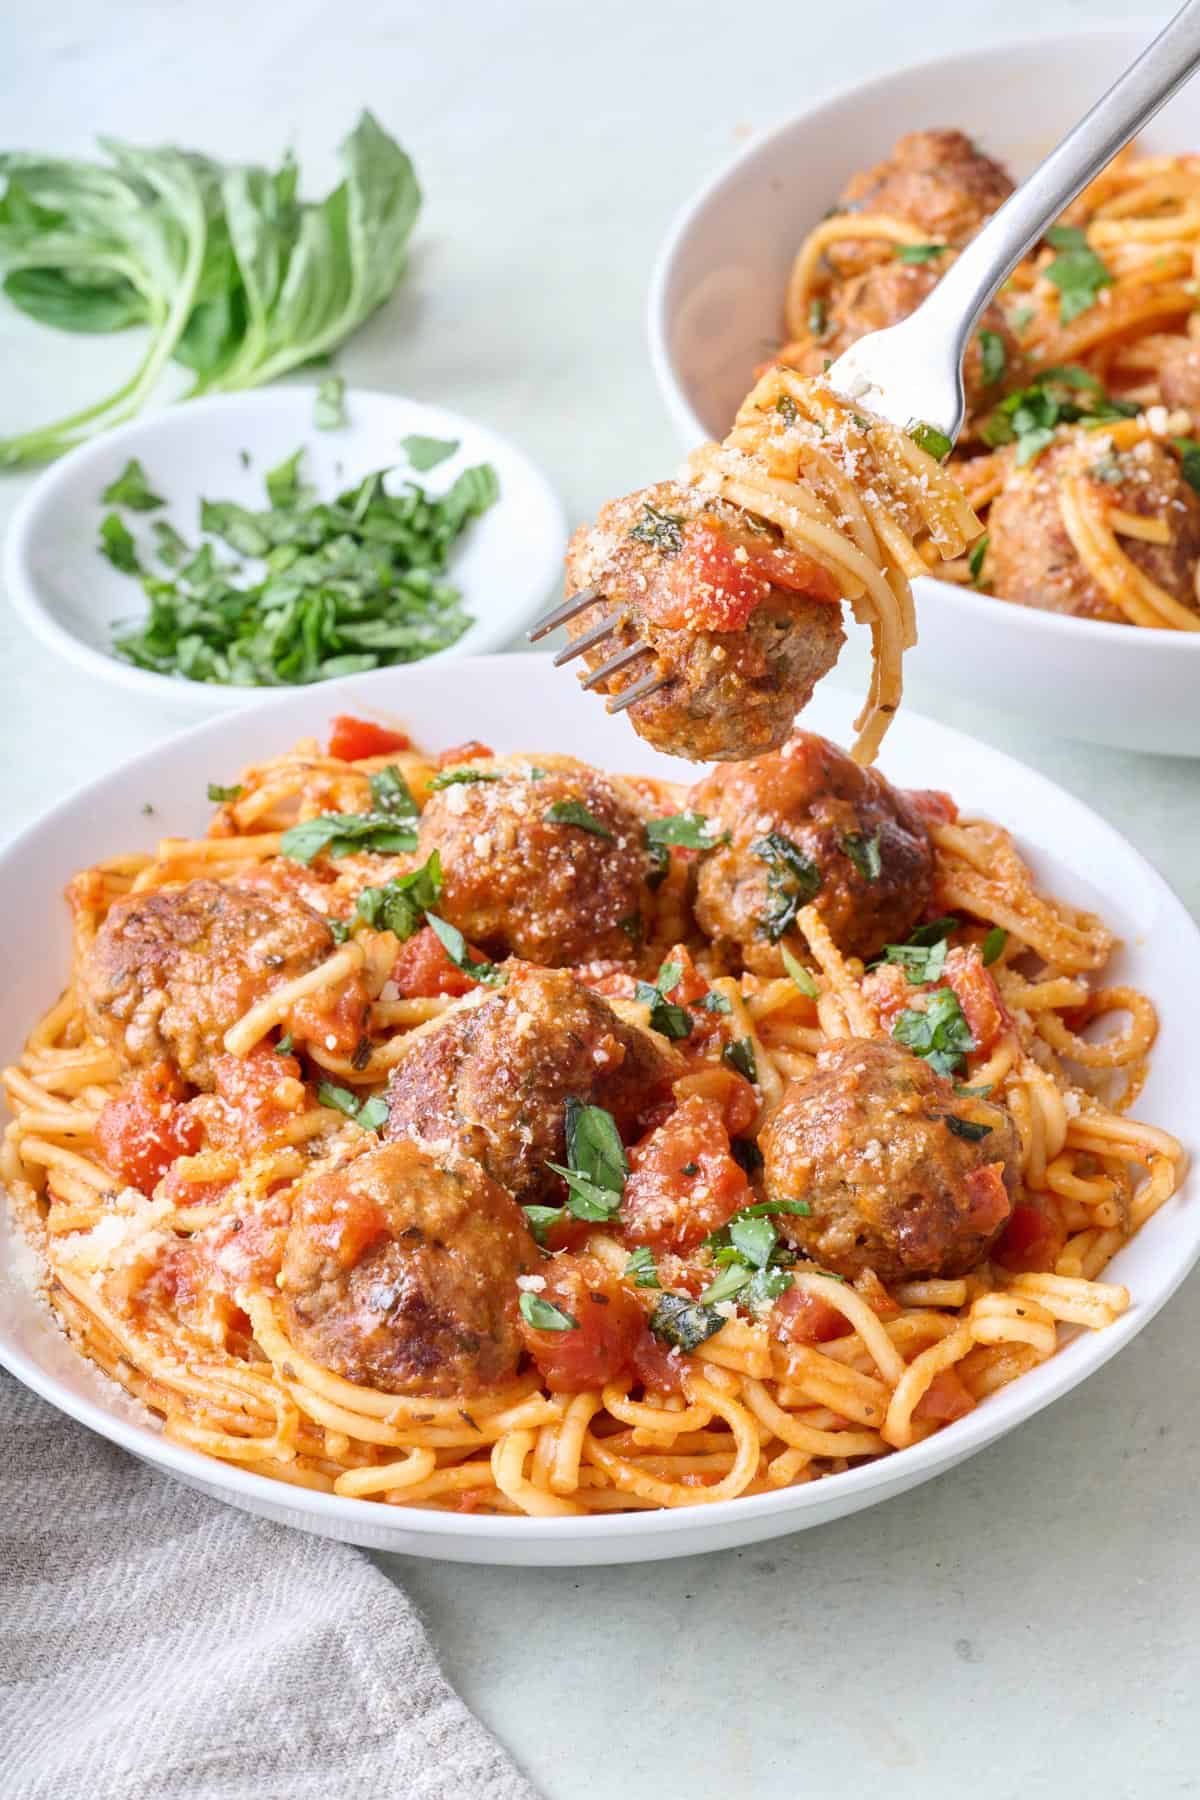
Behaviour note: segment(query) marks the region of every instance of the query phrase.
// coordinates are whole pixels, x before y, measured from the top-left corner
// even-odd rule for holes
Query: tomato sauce
[[[166,1063],[160,1063],[135,1075],[124,1092],[103,1106],[96,1127],[96,1140],[105,1163],[126,1184],[149,1196],[178,1156],[194,1154],[201,1146],[202,1129],[185,1104],[187,1090],[178,1074]]]
[[[332,721],[327,754],[337,759],[354,762],[409,749],[412,741],[406,732],[387,727],[349,715],[338,715]]]

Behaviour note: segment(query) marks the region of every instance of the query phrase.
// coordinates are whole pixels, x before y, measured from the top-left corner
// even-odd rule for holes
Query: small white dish
[[[671,228],[654,270],[648,305],[649,345],[660,390],[685,447],[724,435],[760,364],[780,342],[785,284],[797,248],[854,171],[874,164],[905,131],[949,125],[967,130],[1019,178],[1030,171],[1146,45],[1151,26],[1090,30],[974,49],[900,70],[827,98],[752,144],[685,206]],[[930,579],[915,583],[920,640],[905,662],[913,675],[1037,721],[1041,729],[1135,750],[1200,757],[1200,634],[1131,627],[1040,612]],[[1200,151],[1197,88],[1188,86],[1153,122],[1138,142],[1148,152]]]
[[[151,514],[121,513],[136,537],[147,537],[149,519],[167,520],[191,545],[199,545],[199,497],[265,506],[264,474],[303,444],[305,477],[323,498],[345,489],[376,468],[395,469],[394,482],[410,478],[433,494],[442,493],[467,466],[490,461],[499,477],[499,500],[464,533],[452,556],[447,578],[457,585],[473,620],[459,641],[425,661],[500,650],[541,609],[560,581],[567,534],[564,510],[545,477],[521,451],[489,428],[443,408],[380,392],[348,390],[345,396],[346,425],[327,431],[313,426],[315,387],[280,386],[190,401],[140,418],[70,453],[40,476],[13,517],[5,546],[4,577],[15,608],[47,647],[106,682],[200,714],[238,708],[276,689],[220,686],[144,671],[114,656],[111,647],[113,623],[143,617],[147,606],[138,579],[116,570],[98,548],[100,523],[110,508],[100,497],[132,457],[141,461],[150,485],[169,504]],[[455,454],[424,473],[410,468],[401,440],[411,434],[459,442]]]
[[[459,1561],[532,1565],[592,1565],[668,1558],[755,1542],[830,1521],[907,1490],[976,1452],[1069,1391],[1124,1347],[1153,1317],[1200,1257],[1200,1180],[1193,1174],[1110,1265],[1111,1278],[1129,1286],[1133,1305],[1112,1327],[1066,1341],[1052,1359],[985,1400],[973,1413],[914,1447],[811,1485],[684,1510],[567,1518],[510,1518],[404,1509],[304,1490],[213,1461],[167,1441],[148,1416],[76,1352],[21,1276],[31,1257],[0,1207],[0,1363],[61,1410],[173,1476],[255,1514],[368,1547]],[[204,789],[303,736],[323,733],[331,716],[342,711],[392,719],[432,749],[471,735],[502,751],[566,751],[610,769],[687,779],[687,765],[658,755],[541,658],[509,656],[388,670],[290,693],[176,736],[71,796],[0,853],[0,915],[8,941],[21,943],[0,991],[0,1061],[16,1057],[32,1025],[58,992],[69,965],[69,925],[61,888],[75,870],[122,850],[149,849],[163,832],[201,832],[211,814]],[[1112,976],[1146,990],[1160,1010],[1161,1028],[1137,1114],[1191,1141],[1200,1115],[1200,1066],[1194,1054],[1194,1022],[1200,1011],[1200,931],[1154,869],[1099,817],[1037,773],[1000,753],[927,719],[902,710],[884,746],[883,770],[902,785],[945,785],[965,808],[1009,824],[1040,881],[1070,903],[1099,911],[1124,940]],[[850,699],[822,690],[805,713],[805,724],[845,742],[852,736]]]

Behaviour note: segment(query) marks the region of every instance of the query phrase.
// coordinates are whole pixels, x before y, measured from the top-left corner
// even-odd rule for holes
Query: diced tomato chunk
[[[666,993],[667,999],[672,1003],[685,1006],[697,1003],[703,999],[708,991],[708,983],[696,968],[690,952],[685,945],[678,944],[673,947],[664,960],[664,965],[671,965],[679,968],[681,972],[677,981]]]
[[[685,527],[683,547],[672,557],[666,578],[653,584],[643,597],[643,606],[654,620],[668,628],[725,632],[740,631],[774,586],[836,603],[840,597],[830,575],[811,559],[783,547],[765,543],[752,549],[732,539],[717,520],[703,515]]]
[[[985,1235],[990,1233],[1010,1216],[1011,1204],[1004,1180],[1004,1163],[996,1162],[970,1169],[965,1178],[968,1201],[964,1222],[969,1230]]]
[[[430,926],[424,926],[402,944],[392,969],[392,978],[402,998],[445,996],[461,996],[479,985],[452,962],[440,940]],[[473,948],[471,954],[477,958],[482,954]]]
[[[329,756],[342,760],[353,762],[408,749],[412,743],[408,733],[349,715],[338,715],[332,720],[328,749]]]
[[[673,1092],[679,1103],[695,1095],[712,1101],[720,1107],[725,1130],[731,1139],[747,1135],[758,1116],[759,1103],[752,1084],[740,1073],[723,1065],[708,1064],[679,1078],[673,1083]]]
[[[776,1302],[771,1316],[775,1334],[785,1341],[797,1343],[814,1343],[828,1341],[847,1334],[852,1329],[842,1313],[819,1296],[795,1284],[782,1294]]]
[[[1012,1017],[1003,1003],[996,983],[988,969],[984,967],[980,951],[976,947],[960,948],[950,950],[946,959],[945,970],[946,983],[953,989],[975,1040],[976,1048],[986,1056],[992,1052],[1001,1038],[1013,1027]]]
[[[362,974],[357,971],[341,981],[332,992],[319,992],[305,996],[294,1002],[287,1015],[287,1024],[297,1042],[312,1042],[336,1054],[350,1057],[358,1047],[364,1036],[369,1009],[369,1002]]]
[[[681,1356],[674,1353],[650,1332],[647,1326],[634,1347],[631,1360],[634,1372],[645,1388],[659,1394],[678,1394],[683,1392],[682,1373],[684,1364]]]
[[[552,1392],[580,1392],[601,1386],[628,1373],[635,1348],[645,1331],[644,1312],[630,1291],[594,1257],[564,1253],[541,1266],[546,1285],[537,1295],[576,1322],[571,1329],[548,1331],[532,1327],[522,1316],[521,1327],[524,1343]]]
[[[1023,1202],[1015,1207],[992,1253],[992,1259],[1010,1272],[1047,1272],[1052,1270],[1065,1241],[1066,1233],[1057,1217],[1050,1210]]]
[[[952,1422],[973,1410],[976,1403],[955,1370],[951,1367],[936,1374],[913,1412],[914,1419],[943,1423]]]
[[[630,1151],[630,1169],[621,1210],[622,1223],[629,1243],[682,1253],[696,1247],[707,1234],[721,1226],[752,1197],[744,1171],[733,1158],[721,1108],[715,1101],[692,1094],[660,1125]]]
[[[479,741],[471,739],[450,747],[439,753],[436,759],[436,765],[439,770],[451,767],[461,763],[494,757],[493,748]]]
[[[194,1154],[202,1141],[201,1127],[183,1103],[188,1092],[176,1072],[164,1062],[136,1074],[123,1093],[104,1105],[96,1125],[96,1139],[105,1162],[122,1180],[148,1196],[178,1156]]]

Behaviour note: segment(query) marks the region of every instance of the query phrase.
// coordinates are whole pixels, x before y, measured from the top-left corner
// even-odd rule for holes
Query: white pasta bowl
[[[668,234],[654,272],[647,309],[650,347],[659,387],[685,446],[725,434],[753,376],[783,333],[783,297],[793,257],[806,232],[821,218],[852,172],[880,160],[903,132],[926,127],[962,127],[1019,178],[1031,170],[1146,44],[1151,28],[1092,30],[975,49],[906,68],[828,98],[756,141],[685,206]],[[1200,635],[1063,617],[1005,602],[929,578],[915,583],[920,638],[906,665],[919,678],[1037,721],[1041,728],[1118,747],[1200,757]],[[1194,85],[1162,112],[1139,142],[1153,152],[1200,150],[1200,110]]]
[[[559,583],[567,535],[563,507],[542,473],[515,445],[489,428],[446,409],[380,391],[347,390],[344,425],[324,430],[314,427],[315,387],[285,385],[196,400],[148,414],[76,449],[42,473],[14,514],[4,547],[4,580],[15,608],[46,647],[98,679],[197,716],[238,708],[263,696],[263,687],[218,685],[144,670],[117,657],[112,650],[113,625],[143,618],[148,606],[138,580],[118,570],[99,552],[99,526],[110,509],[100,497],[133,457],[141,461],[151,486],[168,504],[151,514],[122,514],[137,540],[149,538],[148,520],[164,520],[197,548],[199,499],[228,499],[255,510],[267,505],[263,475],[303,445],[305,478],[321,498],[331,498],[376,469],[390,469],[389,490],[408,478],[438,496],[467,468],[487,461],[499,477],[499,497],[452,549],[446,579],[458,587],[472,622],[458,640],[426,660],[433,661],[502,649],[518,635]],[[410,434],[457,444],[454,453],[425,472],[409,467],[401,441]]]
[[[153,1420],[78,1355],[28,1283],[31,1254],[0,1216],[0,1362],[54,1405],[148,1462],[228,1503],[294,1526],[378,1549],[464,1561],[541,1565],[598,1564],[664,1558],[742,1545],[817,1525],[876,1503],[948,1469],[1079,1385],[1146,1325],[1200,1257],[1200,1183],[1191,1177],[1110,1265],[1110,1277],[1131,1289],[1131,1307],[1107,1331],[1076,1334],[1049,1360],[916,1447],[807,1486],[677,1511],[533,1519],[408,1510],[302,1490],[210,1460],[165,1440]],[[541,659],[509,657],[385,671],[287,695],[200,726],[150,751],[70,797],[0,853],[0,914],[22,951],[7,970],[0,1013],[0,1057],[16,1057],[32,1025],[60,991],[70,965],[67,909],[58,896],[71,873],[119,850],[148,850],[163,832],[201,833],[210,816],[205,787],[305,736],[323,733],[333,713],[347,712],[404,722],[418,743],[436,747],[472,734],[501,751],[567,751],[611,769],[686,778],[685,766],[657,754]],[[1200,1067],[1194,1054],[1194,1021],[1200,1012],[1200,932],[1154,869],[1098,816],[1032,770],[935,722],[902,712],[887,740],[881,766],[898,783],[950,787],[963,807],[1010,825],[1040,881],[1070,903],[1100,911],[1123,940],[1113,978],[1147,990],[1161,1010],[1161,1031],[1137,1113],[1188,1140],[1200,1115]],[[805,722],[845,743],[851,734],[850,706],[835,695],[818,695]]]

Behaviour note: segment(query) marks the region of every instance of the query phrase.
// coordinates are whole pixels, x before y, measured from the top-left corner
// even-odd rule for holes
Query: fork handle
[[[940,326],[953,341],[960,359],[983,311],[1001,285],[1061,212],[1187,81],[1200,65],[1200,0],[1187,0],[1159,35],[998,211],[957,257],[921,309],[927,317],[940,315]]]

